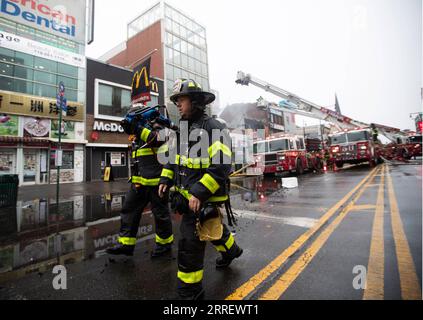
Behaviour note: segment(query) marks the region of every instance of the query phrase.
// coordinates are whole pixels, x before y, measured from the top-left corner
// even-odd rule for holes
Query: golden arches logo
[[[158,83],[154,81],[150,81],[151,87],[151,91],[156,92],[158,93],[159,91]]]
[[[143,75],[144,75],[144,79],[145,87],[149,87],[150,84],[148,74],[147,69],[148,68],[144,67],[139,71],[135,72],[134,77],[133,75],[132,87],[134,87],[134,83],[136,83],[136,84],[135,88],[138,89],[139,87],[140,81]]]

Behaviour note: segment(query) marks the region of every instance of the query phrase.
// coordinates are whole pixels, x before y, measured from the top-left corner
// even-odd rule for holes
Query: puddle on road
[[[120,224],[120,214],[125,198],[125,193],[115,193],[89,196],[76,196],[60,199],[59,213],[57,209],[56,199],[37,199],[30,201],[18,201],[16,208],[0,208],[0,283],[9,279],[9,274],[14,273],[20,276],[30,273],[42,272],[57,264],[68,264],[96,258],[104,254],[104,250],[117,242]],[[231,194],[238,195],[235,199],[251,202],[269,202],[273,199],[280,201],[286,191],[282,190],[282,182],[280,178],[270,178],[256,177],[243,179],[233,183],[231,189]],[[149,210],[145,210],[138,233],[138,239],[150,239],[154,233],[154,218]],[[172,220],[180,219],[179,215],[172,215]]]
[[[241,180],[235,180],[231,181],[231,194],[236,195],[240,195],[241,199],[247,202],[251,202],[252,203],[256,202],[271,203],[274,199],[279,201],[283,198],[294,189],[290,191],[282,188],[282,178],[266,177],[252,177],[250,178],[245,178]]]
[[[105,249],[117,242],[120,223],[120,213],[126,194],[118,193],[93,196],[76,196],[68,198],[61,198],[58,212],[55,199],[38,199],[31,201],[18,201],[16,208],[0,208],[0,283],[10,278],[8,274],[18,271],[22,275],[43,270],[48,266],[53,266],[59,262],[68,264],[98,257],[103,253]],[[146,238],[154,233],[154,219],[150,211],[145,211],[139,228],[138,239]]]

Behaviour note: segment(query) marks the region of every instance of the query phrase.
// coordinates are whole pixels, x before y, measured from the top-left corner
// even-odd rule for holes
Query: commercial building
[[[227,122],[228,128],[233,129],[239,129],[243,130],[250,129],[255,130],[264,129],[266,136],[277,133],[285,132],[288,133],[295,133],[296,129],[295,120],[295,114],[287,111],[283,111],[276,105],[267,106],[267,108],[262,108],[259,101],[256,103],[239,103],[226,106],[220,115],[220,117]]]
[[[20,185],[55,183],[57,178],[56,157],[59,129],[58,119],[60,110],[56,103],[59,83],[63,82],[65,86],[65,97],[68,102],[68,109],[61,128],[63,157],[60,178],[61,182],[80,182],[84,180],[85,111],[86,87],[85,37],[87,0],[65,0],[13,1],[1,0],[0,33],[0,174],[19,174]]]
[[[160,1],[128,24],[127,40],[105,54],[99,59],[118,66],[134,68],[147,58],[151,56],[151,76],[164,82],[165,102],[168,108],[168,113],[173,121],[177,121],[179,116],[175,106],[169,100],[175,79],[182,78],[191,78],[200,84],[204,90],[210,90],[209,77],[206,32],[205,28],[192,18],[162,1]]]
[[[88,142],[86,146],[86,181],[102,180],[105,167],[112,167],[112,175],[114,179],[127,179],[130,175],[130,160],[128,148],[129,145],[128,136],[120,126],[120,122],[131,107],[131,87],[133,72],[131,69],[127,69],[91,59],[87,59],[87,101],[86,134]],[[151,100],[147,105],[149,106],[164,105],[164,88],[163,81],[157,78],[151,77],[150,89]]]

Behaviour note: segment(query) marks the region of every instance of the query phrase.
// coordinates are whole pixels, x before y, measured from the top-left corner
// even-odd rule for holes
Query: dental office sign
[[[53,47],[39,42],[33,41],[23,37],[14,35],[6,32],[0,31],[0,47],[3,47],[28,54],[66,64],[82,68],[86,68],[85,57],[81,55],[64,50]]]
[[[0,0],[1,4],[0,8],[1,14],[4,18],[38,29],[81,43],[85,43],[85,32],[86,0]]]

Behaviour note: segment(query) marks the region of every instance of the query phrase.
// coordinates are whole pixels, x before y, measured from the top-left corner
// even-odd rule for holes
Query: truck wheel
[[[343,162],[336,162],[335,164],[337,168],[343,168],[344,164]]]
[[[319,158],[317,158],[316,161],[316,165],[315,169],[318,171],[320,171],[323,167],[322,160]]]
[[[296,169],[296,174],[298,175],[302,175],[304,173],[304,169],[302,163],[300,159],[297,160]]]

